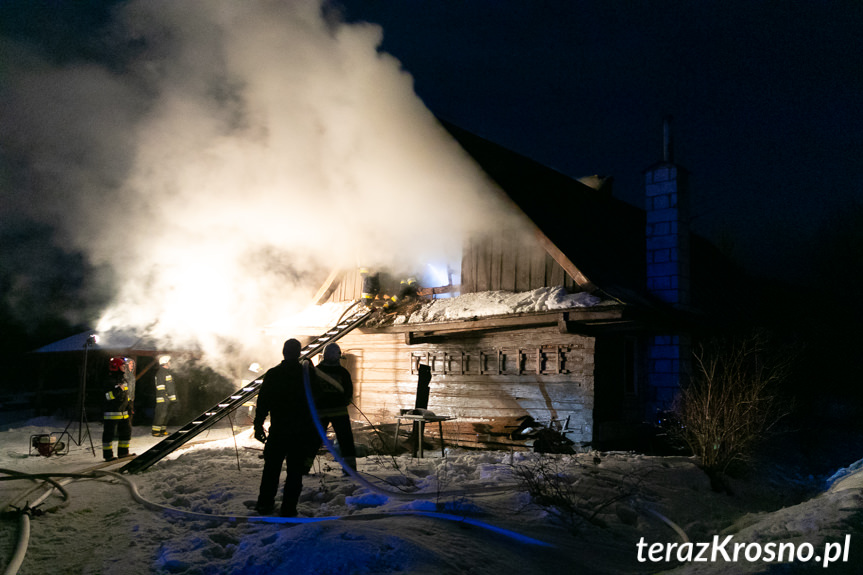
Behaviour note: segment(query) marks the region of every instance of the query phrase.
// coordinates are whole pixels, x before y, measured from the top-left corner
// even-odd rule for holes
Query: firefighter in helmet
[[[397,306],[402,304],[406,301],[416,299],[418,295],[420,287],[415,277],[411,276],[401,280],[398,293],[390,297],[383,306],[383,312],[392,312]]]
[[[110,358],[108,380],[104,396],[102,449],[104,458],[107,462],[116,459],[113,452],[113,444],[116,436],[118,444],[117,457],[124,457],[129,454],[132,431],[131,418],[129,410],[129,402],[128,388],[125,377],[127,367],[126,358],[118,356]]]
[[[167,428],[167,424],[170,413],[176,405],[177,400],[175,383],[171,367],[171,357],[167,355],[160,357],[159,362],[160,366],[155,377],[155,384],[156,398],[155,411],[152,426],[152,435],[156,437],[168,435]]]
[[[362,267],[359,271],[360,276],[362,280],[361,297],[362,301],[366,307],[371,307],[373,302],[380,292],[380,281],[379,274],[376,272],[372,273],[369,268]]]

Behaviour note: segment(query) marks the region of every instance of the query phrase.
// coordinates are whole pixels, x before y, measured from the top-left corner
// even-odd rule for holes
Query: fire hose
[[[337,520],[349,521],[362,520],[373,520],[398,516],[420,516],[456,522],[485,529],[527,544],[548,547],[555,546],[519,533],[464,516],[447,513],[411,510],[343,516],[301,517],[242,516],[218,515],[182,510],[148,500],[142,496],[134,482],[128,477],[112,471],[98,470],[82,473],[27,474],[0,468],[0,472],[11,476],[0,479],[43,479],[64,495],[64,503],[48,510],[40,510],[40,513],[57,510],[68,502],[69,496],[60,482],[55,481],[53,477],[64,477],[71,481],[75,479],[91,479],[101,477],[110,477],[125,483],[135,501],[149,509],[195,519],[227,521],[237,523],[263,523],[286,524],[312,523]],[[310,381],[310,365],[307,360],[303,365],[303,379],[307,402],[317,431],[324,445],[346,474],[359,485],[384,496],[405,499],[418,499],[439,497],[441,493],[429,495],[407,493],[387,490],[373,484],[348,465],[326,434],[313,400]],[[51,492],[47,491],[31,505],[27,504],[19,513],[19,537],[14,554],[3,575],[15,575],[23,562],[29,542],[30,530],[30,518],[36,508]],[[686,533],[676,524],[666,517],[652,509],[645,509],[652,515],[674,530],[684,542],[689,541]],[[467,493],[463,489],[459,494]]]
[[[389,497],[419,499],[441,495],[439,494],[424,496],[420,494],[397,493],[382,489],[369,482],[350,466],[346,462],[326,434],[314,403],[310,381],[310,365],[309,361],[303,361],[303,377],[305,393],[308,406],[317,431],[324,445],[346,473],[359,484],[373,491]],[[680,537],[683,542],[688,542],[689,538],[682,528],[665,516],[651,508],[645,507],[643,512],[657,518],[669,527]],[[527,537],[504,529],[510,536],[518,539]],[[525,538],[534,544],[552,546],[543,542]],[[489,529],[496,530],[493,526],[483,524],[482,526]],[[466,494],[465,489],[456,493],[460,495]],[[442,514],[429,514],[429,516],[437,516]],[[462,517],[457,520],[464,520]]]
[[[0,480],[19,479],[41,479],[49,483],[64,495],[64,503],[47,510],[41,510],[38,514],[57,510],[68,503],[69,497],[62,485],[76,479],[110,478],[123,482],[128,488],[133,499],[147,509],[198,520],[217,520],[235,523],[261,523],[284,524],[314,523],[326,521],[358,521],[384,519],[399,516],[420,516],[450,521],[473,526],[488,530],[526,544],[548,547],[555,547],[550,544],[519,533],[466,517],[445,513],[411,510],[343,516],[334,516],[303,518],[298,517],[286,518],[282,517],[217,515],[184,510],[151,501],[141,495],[136,484],[127,476],[112,471],[98,470],[81,473],[58,473],[28,474],[0,468],[0,473],[5,473],[12,476]],[[51,492],[46,492],[31,505],[27,504],[20,512],[19,527],[19,539],[14,553],[3,575],[16,575],[25,557],[30,535],[30,518],[36,508]],[[689,540],[684,531],[668,518],[652,509],[644,509],[674,530],[684,542]],[[55,481],[54,477],[62,477],[69,480],[63,483]],[[375,486],[366,482],[371,488],[378,490]]]
[[[372,520],[403,516],[420,516],[450,521],[473,526],[488,530],[526,544],[548,547],[555,547],[550,544],[513,531],[498,527],[467,517],[446,513],[412,510],[342,516],[313,517],[309,518],[291,517],[214,515],[179,509],[148,500],[141,495],[136,484],[128,476],[105,470],[94,470],[82,473],[57,473],[27,474],[0,468],[0,473],[11,475],[0,480],[19,479],[40,479],[46,481],[63,494],[65,502],[48,510],[39,510],[37,514],[57,510],[68,503],[69,496],[62,485],[76,479],[112,478],[124,483],[128,488],[133,499],[147,509],[163,512],[187,518],[202,520],[217,520],[235,523],[261,523],[284,524],[312,523],[338,520],[343,521]],[[48,491],[35,501],[33,505],[28,504],[20,511],[18,543],[12,558],[3,575],[15,575],[23,562],[28,545],[30,533],[30,519],[37,507],[51,493]],[[686,542],[688,538],[683,530],[668,518],[649,508],[646,511],[670,527]],[[372,490],[389,496],[394,493],[380,489],[357,474],[360,482]],[[339,461],[343,468],[350,469],[337,453],[332,443],[328,441],[327,447]],[[57,482],[54,477],[65,477],[66,482]],[[319,432],[324,430],[320,425]]]
[[[32,505],[28,502],[19,510],[19,535],[14,552],[7,567],[2,575],[15,575],[23,562],[29,544],[30,532],[30,519],[35,508],[51,493],[47,490],[44,494],[35,500]],[[63,503],[52,508],[48,511],[54,511],[66,505],[69,499],[69,495],[60,483],[49,477],[45,477],[45,481],[52,484],[53,488],[57,490],[62,494],[64,499]],[[31,476],[10,470],[0,469],[0,473],[5,473],[11,477],[0,478],[1,480],[32,478]],[[39,486],[25,493],[22,498],[34,492]]]
[[[1,472],[11,476],[3,479],[41,479],[50,483],[64,495],[64,504],[68,502],[68,494],[54,477],[63,477],[70,481],[74,479],[91,479],[99,477],[109,477],[125,482],[134,500],[148,509],[174,514],[189,518],[209,520],[219,520],[231,522],[293,524],[340,520],[373,520],[398,516],[419,516],[455,522],[488,530],[526,544],[548,547],[552,545],[519,533],[464,516],[447,513],[416,510],[410,510],[343,516],[332,516],[308,518],[296,517],[244,516],[216,515],[182,510],[147,500],[140,493],[134,482],[128,477],[112,471],[98,470],[82,473],[27,474],[10,470],[0,469]],[[440,497],[441,493],[425,495],[386,490],[374,485],[348,465],[326,434],[315,405],[311,391],[309,367],[307,360],[303,365],[303,379],[308,406],[317,431],[324,445],[348,476],[355,482],[378,494],[399,499],[419,499]],[[32,504],[19,511],[19,540],[12,558],[3,575],[15,575],[23,562],[29,542],[30,530],[30,518],[34,510],[52,491],[47,491]],[[57,506],[50,511],[55,511],[62,506]],[[459,494],[465,494],[463,489]]]
[[[262,523],[285,524],[314,523],[328,521],[359,521],[374,520],[400,516],[418,516],[451,521],[488,530],[526,544],[548,547],[553,545],[510,530],[498,527],[472,518],[446,513],[411,510],[341,516],[310,517],[306,518],[297,517],[249,516],[218,515],[184,510],[151,501],[143,497],[130,477],[109,470],[95,470],[83,473],[61,473],[27,474],[0,468],[0,472],[13,475],[5,479],[41,479],[47,481],[60,490],[68,501],[68,495],[53,478],[62,477],[69,479],[93,479],[103,477],[113,478],[122,482],[127,486],[133,499],[148,509],[199,520],[217,520],[235,523]],[[46,492],[33,506],[28,505],[20,511],[19,530],[19,537],[15,552],[3,575],[15,575],[23,562],[29,542],[30,530],[30,518],[35,508],[51,492]],[[57,510],[61,506],[57,506],[51,510]]]

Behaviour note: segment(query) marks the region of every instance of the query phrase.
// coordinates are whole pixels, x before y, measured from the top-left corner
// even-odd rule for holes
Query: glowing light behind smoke
[[[53,131],[31,100],[21,114],[40,127],[41,140],[27,142],[33,165],[51,158],[50,183],[66,186],[52,218],[95,263],[110,265],[120,282],[114,303],[105,312],[98,328],[144,328],[170,344],[201,346],[218,368],[236,363],[238,355],[268,362],[278,358],[280,350],[260,342],[261,326],[302,309],[331,267],[364,265],[410,271],[423,269],[425,261],[458,261],[463,235],[489,227],[508,226],[506,211],[496,203],[485,178],[452,142],[412,91],[412,79],[393,58],[378,51],[383,31],[372,25],[344,25],[315,1],[261,2],[145,0],[121,5],[113,37],[122,46],[137,47],[122,76],[92,65],[40,71],[38,104],[54,106],[50,91],[62,88],[67,114],[47,120],[64,128]],[[58,167],[51,132],[75,136],[76,155],[65,152]],[[24,67],[16,79],[20,87],[29,81]],[[52,89],[51,75],[64,80]]]
[[[424,278],[429,285],[438,286],[448,285],[451,280],[451,273],[447,264],[439,264],[427,263],[427,272]]]

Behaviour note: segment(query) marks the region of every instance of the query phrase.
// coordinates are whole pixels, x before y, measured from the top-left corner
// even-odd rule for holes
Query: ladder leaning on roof
[[[258,394],[263,380],[263,376],[254,380],[223,400],[122,467],[119,472],[135,473],[149,467],[215,424]],[[372,309],[361,306],[360,310],[350,313],[353,307],[349,308],[337,324],[302,348],[300,358],[302,360],[321,352],[325,345],[337,340],[366,321],[374,313]]]

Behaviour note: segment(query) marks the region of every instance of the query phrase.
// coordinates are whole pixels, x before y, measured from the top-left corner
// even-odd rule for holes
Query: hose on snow
[[[347,463],[328,437],[322,423],[313,398],[310,380],[310,365],[309,361],[303,361],[303,382],[307,404],[317,432],[323,444],[345,473],[356,483],[386,497],[391,497],[403,499],[420,499],[434,497],[439,494],[414,494],[385,490],[373,484],[363,477]]]
[[[552,547],[552,545],[510,530],[502,528],[474,519],[453,514],[413,510],[407,510],[381,513],[340,516],[308,517],[241,516],[225,515],[217,515],[179,509],[151,501],[143,497],[130,477],[116,472],[104,470],[95,470],[85,473],[74,473],[28,474],[13,472],[20,478],[45,479],[50,476],[74,479],[92,479],[100,477],[110,477],[123,482],[128,488],[133,499],[146,508],[188,518],[200,520],[217,520],[235,523],[259,523],[290,524],[313,523],[328,521],[359,521],[374,520],[398,516],[419,516],[456,522],[481,528],[510,538],[516,541],[537,546]],[[27,525],[29,539],[29,521]]]
[[[22,564],[29,546],[30,532],[30,518],[34,511],[41,502],[48,497],[54,488],[63,495],[63,502],[56,506],[40,512],[50,512],[55,511],[68,504],[69,498],[68,492],[63,488],[62,484],[49,477],[37,477],[12,470],[0,469],[0,473],[5,473],[10,477],[0,477],[1,480],[42,479],[52,485],[53,489],[44,493],[33,502],[26,502],[23,508],[17,510],[19,518],[18,538],[15,549],[3,575],[16,575]],[[19,499],[23,499],[43,486],[39,485],[23,494]],[[8,507],[15,508],[11,503]]]
[[[29,544],[30,530],[30,513],[29,509],[23,509],[19,516],[19,535],[15,550],[9,563],[4,571],[4,575],[16,575],[22,564]]]
[[[53,512],[67,505],[69,501],[69,495],[63,486],[68,481],[64,483],[55,481],[52,476],[60,476],[57,474],[29,474],[7,469],[0,469],[0,473],[5,473],[10,477],[0,477],[0,481],[27,479],[35,480],[39,479],[51,484],[63,497],[63,501],[59,504],[53,507],[39,511],[43,513]],[[52,491],[48,490],[32,502],[27,502],[25,506],[35,510],[41,502],[49,496]],[[16,499],[25,501],[27,496],[45,486],[40,484],[34,487]]]

